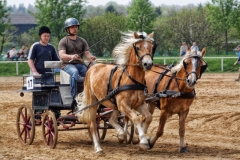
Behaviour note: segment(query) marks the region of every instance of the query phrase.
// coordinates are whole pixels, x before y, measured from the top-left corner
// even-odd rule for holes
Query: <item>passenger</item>
[[[71,95],[74,98],[76,94],[75,88],[76,84],[76,80],[78,80],[80,76],[85,77],[87,69],[86,65],[84,63],[83,56],[84,54],[87,59],[87,60],[91,62],[95,60],[97,58],[90,53],[88,44],[84,38],[77,36],[78,31],[80,25],[77,19],[73,18],[68,18],[65,22],[65,29],[68,34],[63,38],[60,41],[58,47],[59,54],[60,58],[63,62],[62,69],[70,75],[70,79]]]
[[[54,47],[50,44],[49,45],[50,35],[51,33],[49,28],[45,26],[42,26],[39,30],[39,36],[40,40],[39,42],[35,42],[31,47],[29,51],[28,58],[28,64],[30,68],[31,72],[31,74],[35,75],[42,74],[44,77],[46,72],[51,72],[51,69],[49,68],[45,68],[44,65],[44,61],[60,61],[59,57]]]
[[[41,78],[36,78],[35,76],[34,83],[42,83],[42,80],[54,79],[54,75],[52,74],[48,74],[45,72],[52,72],[50,68],[45,68],[44,65],[44,61],[60,61],[59,57],[54,47],[50,44],[49,45],[50,36],[51,32],[49,28],[45,26],[41,26],[39,30],[39,36],[40,40],[39,42],[35,42],[31,47],[29,51],[28,58],[28,66],[29,64],[31,74],[36,75],[42,74]],[[56,117],[60,116],[60,111],[57,111],[56,110],[55,115]],[[35,113],[37,112],[39,111],[35,111]]]

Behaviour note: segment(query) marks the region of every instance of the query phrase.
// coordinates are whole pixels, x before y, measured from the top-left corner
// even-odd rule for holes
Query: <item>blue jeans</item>
[[[69,64],[67,65],[62,69],[70,75],[70,83],[71,91],[71,95],[74,99],[74,96],[78,93],[75,93],[76,85],[76,80],[80,79],[79,78],[79,76],[84,77],[85,77],[87,71],[87,67],[83,64]]]
[[[187,53],[183,51],[182,53],[181,51],[181,56],[183,56]]]
[[[18,56],[14,56],[10,58],[10,59],[12,62],[15,58],[17,62],[19,57]]]

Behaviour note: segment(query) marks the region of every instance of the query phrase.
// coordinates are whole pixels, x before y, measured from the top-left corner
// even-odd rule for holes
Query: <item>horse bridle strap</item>
[[[147,56],[147,55],[151,57],[152,61],[153,60],[153,56],[152,55],[148,53],[143,55],[140,57],[136,48],[136,44],[135,46],[136,43],[134,43],[133,46],[135,53],[137,56],[139,60],[139,61],[143,61],[141,60],[145,57],[143,56]]]
[[[193,71],[192,71],[188,73],[187,72],[185,68],[186,68],[185,58],[183,61],[183,63],[185,75],[186,78],[192,73],[196,74],[197,79],[200,79],[202,74],[206,69],[208,66],[206,62],[205,62],[201,56],[197,55],[194,55],[187,58],[195,58],[199,59],[205,63],[205,65],[201,66],[200,74],[201,75],[197,76],[197,73]]]

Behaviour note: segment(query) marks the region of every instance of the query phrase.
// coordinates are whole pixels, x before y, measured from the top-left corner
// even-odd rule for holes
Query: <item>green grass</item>
[[[16,76],[16,63],[0,63],[0,76]],[[24,74],[29,74],[30,69],[29,68],[28,64],[25,62],[21,63],[20,61],[18,64],[18,76],[22,76]]]

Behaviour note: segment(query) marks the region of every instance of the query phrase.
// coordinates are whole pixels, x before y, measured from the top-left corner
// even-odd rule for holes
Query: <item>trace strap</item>
[[[129,84],[131,85],[127,85],[121,86],[117,88],[116,88],[110,92],[107,96],[99,101],[96,102],[77,111],[76,110],[73,114],[80,112],[86,109],[99,104],[106,100],[107,100],[113,96],[123,91],[128,90],[145,90],[146,86],[141,86],[133,84]]]

